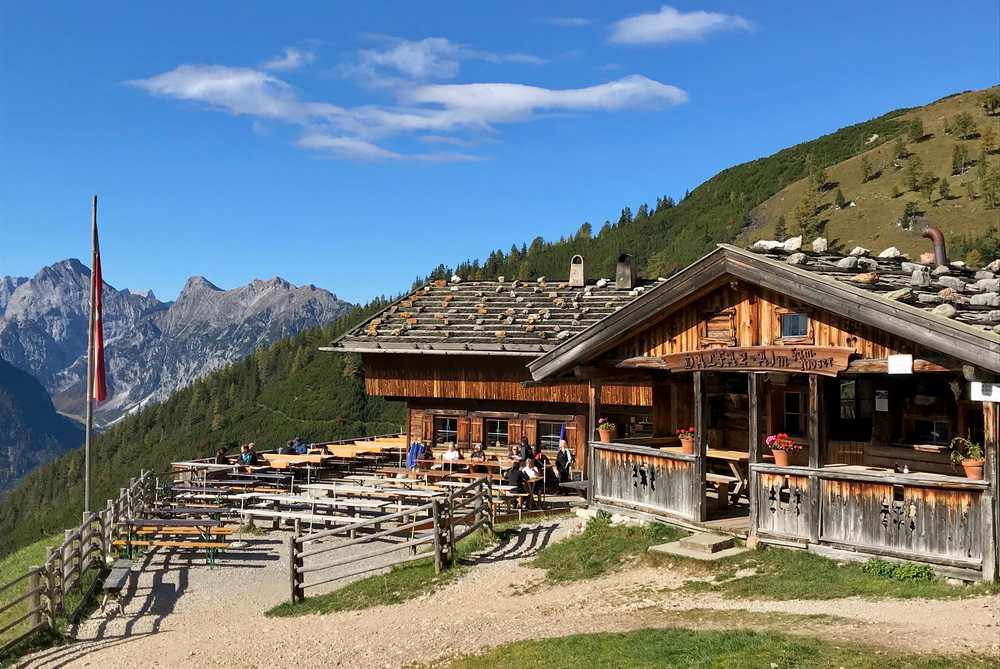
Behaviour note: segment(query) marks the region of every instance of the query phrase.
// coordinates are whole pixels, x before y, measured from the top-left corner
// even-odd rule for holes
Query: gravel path
[[[530,625],[535,636],[561,636],[574,633],[685,625],[701,629],[754,628],[799,633],[835,641],[865,643],[902,650],[955,653],[967,651],[1000,653],[1000,596],[948,601],[866,601],[856,598],[827,601],[730,601],[715,595],[676,591],[684,578],[668,569],[632,568],[602,578],[556,586],[544,583],[542,572],[522,564],[543,546],[566,535],[582,521],[568,517],[528,526],[512,541],[488,551],[465,576],[433,595],[391,607],[288,619],[267,619],[262,612],[287,598],[287,561],[280,534],[259,541],[253,559],[225,559],[213,571],[175,554],[149,558],[126,600],[126,615],[108,619],[97,612],[80,626],[78,643],[37,653],[21,665],[27,667],[240,667],[397,667],[475,651],[522,638]],[[806,616],[789,625],[789,615]]]

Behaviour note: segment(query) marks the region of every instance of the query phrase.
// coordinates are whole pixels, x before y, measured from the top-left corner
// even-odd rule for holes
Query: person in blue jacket
[[[413,441],[407,454],[406,465],[407,469],[417,469],[417,461],[422,455],[424,451],[424,447],[420,441]]]

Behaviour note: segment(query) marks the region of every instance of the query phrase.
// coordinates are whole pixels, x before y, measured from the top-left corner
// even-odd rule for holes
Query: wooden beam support
[[[983,568],[984,580],[1000,580],[1000,403],[992,402],[983,402],[985,468],[984,476],[990,485],[983,502],[989,501],[991,520],[983,528],[987,533]]]
[[[766,403],[766,373],[750,373],[748,377],[748,400],[749,408],[748,415],[749,423],[748,427],[749,437],[748,443],[749,459],[749,484],[748,497],[750,505],[750,519],[749,536],[751,545],[756,542],[758,526],[757,519],[757,494],[759,473],[755,470],[755,465],[761,461],[761,450],[766,431],[766,421],[765,417]]]
[[[809,445],[808,462],[810,469],[814,471],[818,469],[820,465],[822,444],[824,438],[823,431],[823,391],[824,383],[821,377],[811,374],[808,378],[809,388],[807,430]],[[814,473],[810,478],[810,492],[808,503],[811,508],[811,518],[815,521],[809,528],[809,537],[811,542],[815,543],[819,540],[820,528],[820,480]]]
[[[692,515],[694,520],[701,522],[706,520],[706,505],[705,484],[708,434],[707,406],[705,400],[705,388],[702,372],[693,372],[693,377],[695,438],[694,443],[696,459],[695,464],[695,474],[692,478],[692,484],[693,488],[691,497],[695,505]]]
[[[588,385],[588,432],[585,444],[586,466],[585,476],[589,478],[594,470],[594,450],[591,442],[596,440],[597,423],[601,409],[601,382],[592,380]],[[588,502],[593,504],[594,487],[593,482],[588,488]]]

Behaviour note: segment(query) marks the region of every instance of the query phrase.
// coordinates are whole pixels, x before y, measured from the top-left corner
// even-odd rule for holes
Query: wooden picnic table
[[[205,528],[218,527],[222,525],[222,521],[214,519],[172,519],[150,518],[135,518],[122,521],[122,524],[132,527],[151,527],[158,528],[181,527],[192,527]]]
[[[169,506],[165,507],[157,507],[150,509],[150,513],[159,516],[166,516],[219,515],[228,513],[228,509],[216,506],[209,507],[199,506]]]
[[[730,494],[730,502],[735,503],[744,492],[748,490],[749,484],[749,453],[744,451],[724,449],[708,448],[706,452],[706,460],[721,462],[726,464],[737,484]],[[681,447],[661,447],[660,450],[676,453],[681,453]]]

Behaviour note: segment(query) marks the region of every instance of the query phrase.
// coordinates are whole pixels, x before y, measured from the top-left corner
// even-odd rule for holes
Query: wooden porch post
[[[758,474],[755,470],[755,465],[761,460],[761,446],[766,432],[765,411],[766,398],[765,381],[765,374],[761,373],[748,373],[749,435],[748,449],[749,453],[749,489],[747,493],[750,509],[749,543],[755,543],[758,527],[757,520]]]
[[[984,433],[984,451],[985,459],[984,476],[990,485],[984,499],[989,509],[990,518],[984,529],[987,533],[984,553],[983,572],[983,580],[1000,580],[1000,528],[1000,403],[992,402],[983,402]]]
[[[820,376],[813,374],[808,376],[809,390],[807,427],[807,433],[809,444],[808,465],[811,471],[809,478],[810,482],[810,490],[808,500],[814,521],[809,530],[810,541],[818,542],[820,531],[819,505],[820,499],[820,482],[817,471],[820,466],[820,455],[822,447],[824,418],[823,413],[823,380]]]
[[[594,482],[591,475],[594,470],[594,457],[591,442],[597,439],[596,433],[598,417],[601,410],[601,381],[590,380],[588,386],[588,398],[589,402],[588,415],[588,430],[584,446],[586,467],[585,475],[590,482],[587,493],[588,503],[592,505],[594,496]]]
[[[692,482],[691,498],[694,502],[693,516],[696,521],[702,522],[706,520],[706,506],[705,485],[707,446],[707,412],[705,406],[705,391],[702,372],[696,370],[693,374],[694,412],[695,442],[694,446],[697,459],[694,464],[695,473]]]

